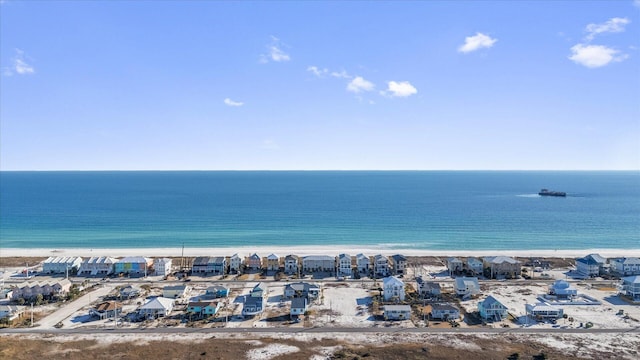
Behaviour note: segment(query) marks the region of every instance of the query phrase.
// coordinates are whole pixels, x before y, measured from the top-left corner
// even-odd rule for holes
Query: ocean
[[[388,249],[455,250],[506,250],[635,249],[640,248],[640,172],[456,171],[220,171],[159,172],[0,172],[0,248],[138,248],[272,246],[344,246]],[[541,188],[567,192],[567,198],[537,196]]]

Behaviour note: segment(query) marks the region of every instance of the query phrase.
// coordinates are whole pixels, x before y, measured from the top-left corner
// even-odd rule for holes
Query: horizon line
[[[444,171],[457,172],[478,172],[482,171],[491,172],[640,172],[640,169],[8,169],[10,170],[0,169],[0,172],[440,172]]]

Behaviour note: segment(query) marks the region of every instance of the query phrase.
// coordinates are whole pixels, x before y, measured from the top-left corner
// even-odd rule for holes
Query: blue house
[[[186,312],[192,314],[204,317],[215,315],[219,310],[221,306],[221,302],[211,301],[199,301],[197,302],[189,302],[187,308]]]
[[[211,286],[206,289],[205,297],[212,298],[223,298],[228,296],[229,290],[229,289],[223,286],[217,285],[213,285],[215,286]]]
[[[500,321],[507,317],[507,307],[501,303],[496,299],[492,296],[488,296],[485,300],[480,302],[478,305],[478,309],[481,317],[486,320],[493,321]]]

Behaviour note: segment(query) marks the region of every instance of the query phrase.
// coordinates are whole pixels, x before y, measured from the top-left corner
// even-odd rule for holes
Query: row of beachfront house
[[[203,256],[195,257],[191,263],[186,265],[192,274],[207,275],[215,275],[236,274],[244,272],[273,271],[281,271],[287,274],[295,274],[319,272],[326,272],[334,274],[339,277],[351,277],[355,275],[373,275],[377,277],[382,277],[392,275],[402,275],[406,272],[407,258],[399,254],[388,257],[380,254],[370,257],[360,253],[354,257],[344,253],[337,256],[321,255],[312,255],[301,257],[294,255],[289,255],[282,257],[272,254],[262,258],[255,253],[247,257],[242,257],[236,254],[229,257],[219,256]],[[165,276],[171,274],[173,268],[172,259],[168,258],[159,258],[153,259],[140,256],[133,256],[120,259],[105,256],[88,258],[74,257],[50,257],[43,262],[43,273],[50,274],[76,274],[80,276],[105,276],[113,274],[127,274],[131,276],[139,276],[156,275]]]
[[[634,257],[613,258],[608,259],[598,254],[590,254],[584,257],[576,259],[576,271],[580,274],[586,277],[592,277],[606,274],[610,274],[623,277],[626,276],[640,275],[640,258]]]
[[[445,263],[448,273],[453,277],[462,275],[469,276],[479,276],[484,275],[489,278],[518,278],[521,274],[521,262],[510,257],[504,256],[492,256],[485,257],[481,260],[476,258],[471,257],[462,259],[454,257],[447,258]]]

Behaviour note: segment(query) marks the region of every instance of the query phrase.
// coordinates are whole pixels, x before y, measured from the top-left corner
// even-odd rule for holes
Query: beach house
[[[192,265],[192,274],[200,274],[223,275],[226,273],[226,257],[214,257],[202,256],[200,257],[196,257]]]
[[[191,314],[197,316],[201,318],[208,317],[216,314],[220,310],[221,306],[221,302],[215,301],[192,301],[187,304],[186,313]]]
[[[191,289],[189,286],[185,285],[174,285],[172,286],[167,286],[163,287],[163,295],[161,295],[165,298],[176,299],[185,297]]]
[[[303,297],[296,297],[291,300],[290,315],[292,317],[302,315],[307,311],[308,303],[308,302],[307,298]]]
[[[337,264],[337,276],[342,277],[348,277],[352,276],[352,260],[350,255],[343,253],[338,255],[336,260]]]
[[[559,307],[552,305],[544,303],[536,303],[534,304],[525,304],[525,310],[526,316],[538,320],[558,319],[563,317],[563,309]]]
[[[497,278],[501,277],[510,278],[518,278],[521,274],[521,262],[510,257],[504,256],[492,256],[483,258],[483,266],[486,270],[488,267],[488,274],[490,278]]]
[[[308,299],[310,302],[318,298],[320,292],[320,288],[316,284],[312,284],[304,282],[298,282],[285,285],[284,292],[284,297],[289,298],[302,297]]]
[[[478,310],[481,317],[486,320],[491,321],[500,321],[506,318],[508,310],[506,306],[501,303],[495,298],[493,296],[489,296],[482,301],[478,303]]]
[[[267,290],[266,286],[262,283],[257,283],[252,289],[250,293],[250,297],[262,297],[266,295],[267,294]]]
[[[263,312],[264,306],[264,298],[262,297],[244,296],[244,302],[242,312],[243,316],[254,316],[259,314]]]
[[[261,258],[255,253],[245,259],[245,264],[248,271],[255,272],[260,270],[262,265],[261,262]]]
[[[368,274],[370,269],[370,261],[369,257],[361,253],[356,255],[356,263],[357,269],[360,274]]]
[[[220,298],[227,297],[229,292],[229,288],[219,285],[209,286],[205,291],[205,297],[210,298]]]
[[[466,259],[464,268],[466,269],[469,274],[470,275],[475,276],[482,275],[483,273],[483,262],[476,258],[470,257]]]
[[[636,302],[640,302],[640,275],[625,277],[621,279],[620,287],[619,287],[622,293],[633,301]]]
[[[243,260],[237,253],[232,255],[229,259],[229,269],[230,273],[236,274],[241,273],[242,270]]]
[[[296,274],[299,272],[300,268],[299,257],[296,255],[290,255],[292,254],[285,256],[284,263],[284,272],[287,274]]]
[[[59,281],[24,282],[13,288],[11,299],[14,301],[19,301],[20,299],[29,300],[35,300],[40,294],[43,299],[49,300],[60,298],[66,295],[71,288],[71,282],[67,279],[63,279]]]
[[[555,281],[552,285],[549,286],[548,294],[557,297],[557,299],[570,299],[577,296],[577,289],[572,286],[565,280],[560,279]]]
[[[272,253],[265,258],[263,264],[263,268],[267,270],[268,271],[278,271],[280,267],[280,259],[278,255]]]
[[[460,310],[453,305],[446,303],[437,303],[431,305],[430,318],[434,320],[444,320],[442,321],[456,320],[460,318]]]
[[[590,254],[584,257],[576,259],[576,271],[580,274],[585,277],[594,277],[600,275],[604,270],[607,260],[607,259],[603,257],[598,254]]]
[[[463,261],[458,258],[452,257],[450,257],[445,260],[446,265],[449,275],[453,277],[454,276],[460,274],[463,269]]]
[[[81,257],[49,257],[43,262],[42,267],[42,272],[46,274],[76,274],[78,271],[83,261]]]
[[[129,299],[134,298],[140,296],[141,292],[140,288],[136,286],[131,285],[127,285],[119,289],[119,295],[120,299]]]
[[[411,315],[411,305],[383,305],[383,315],[385,320],[403,320],[410,319]]]
[[[103,256],[101,257],[92,257],[84,259],[81,264],[78,271],[78,276],[106,276],[112,274],[114,271],[114,264],[119,260],[116,258]]]
[[[143,318],[151,319],[168,316],[172,312],[174,305],[174,300],[169,298],[157,297],[150,300],[138,308],[138,312]]]
[[[390,257],[389,260],[390,265],[392,274],[397,275],[404,275],[406,271],[407,263],[407,258],[403,255],[399,254],[395,254]]]
[[[377,277],[384,277],[389,275],[390,274],[389,267],[389,261],[387,257],[382,255],[383,254],[378,254],[373,257],[373,266],[374,276]]]
[[[149,274],[149,270],[153,263],[152,259],[140,256],[129,256],[121,259],[114,264],[114,272],[117,274],[127,274],[131,276],[146,276]]]
[[[394,276],[390,276],[383,279],[383,297],[385,301],[404,301],[405,297],[405,285],[403,281]]]
[[[623,276],[640,275],[640,259],[635,257],[619,258],[610,260],[611,271],[619,276]]]
[[[424,281],[421,277],[417,277],[416,280],[418,292],[420,297],[429,299],[432,298],[438,298],[441,294],[441,288],[440,284],[436,282]]]
[[[331,272],[335,271],[335,258],[331,256],[323,255],[310,255],[308,256],[304,256],[302,260],[302,270],[307,273],[318,272]]]
[[[454,282],[454,290],[457,295],[463,297],[467,297],[479,294],[480,292],[480,286],[477,278],[473,277],[457,277]]]
[[[25,306],[9,305],[0,305],[0,320],[7,322],[13,322],[17,320],[22,317],[25,312],[26,308]]]
[[[172,259],[168,258],[156,258],[153,262],[153,268],[155,272],[155,275],[160,276],[166,276],[171,274],[172,270]]]
[[[92,316],[97,317],[100,319],[115,318],[118,314],[122,314],[122,303],[114,301],[106,301],[100,303],[93,308],[89,310],[89,315]]]

